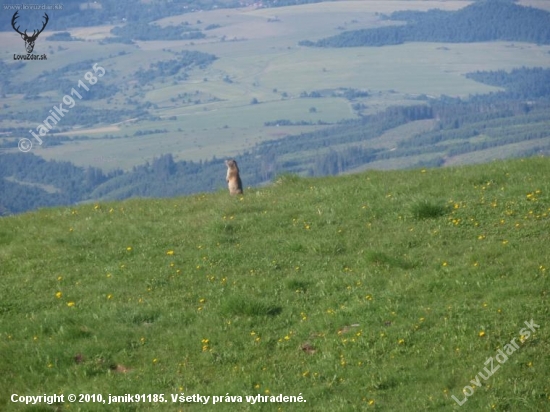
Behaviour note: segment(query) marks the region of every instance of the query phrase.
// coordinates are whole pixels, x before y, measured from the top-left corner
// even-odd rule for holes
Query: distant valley
[[[245,186],[265,185],[282,173],[316,176],[350,173],[363,170],[445,166],[485,162],[501,158],[546,154],[550,153],[550,14],[541,2],[482,1],[445,1],[376,2],[372,1],[299,2],[251,4],[218,1],[205,8],[198,3],[187,8],[159,11],[150,4],[123,9],[124,2],[103,2],[96,9],[70,2],[63,12],[51,11],[49,25],[36,42],[35,53],[46,53],[47,61],[13,61],[13,55],[24,51],[24,44],[7,21],[2,21],[0,73],[3,109],[0,116],[0,215],[18,213],[44,206],[133,197],[162,197],[216,190],[225,187],[223,158],[234,157],[240,162]],[[64,108],[50,131],[39,137],[39,132],[61,103]],[[41,13],[19,13],[21,24],[31,25],[40,21]],[[34,146],[26,154],[17,148],[21,139],[29,139]],[[475,25],[466,34],[464,21]]]

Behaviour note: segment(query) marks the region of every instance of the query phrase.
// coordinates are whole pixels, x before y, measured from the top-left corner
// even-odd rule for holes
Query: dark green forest
[[[22,153],[15,154],[0,154],[0,161],[0,214],[17,213],[42,207],[57,205],[70,205],[89,197],[89,193],[98,185],[121,174],[118,170],[105,175],[100,169],[91,167],[86,169],[78,167],[69,162],[48,161],[33,154],[26,156]],[[45,190],[39,185],[49,185],[55,187],[55,192]],[[3,179],[9,176],[16,181]]]
[[[506,96],[510,98],[523,99],[531,99],[542,98],[550,96],[550,70],[541,68],[523,68],[513,69],[510,73],[503,70],[487,72],[488,71],[480,71],[467,74],[466,77],[482,83],[494,86],[502,87],[506,89]]]
[[[496,41],[497,40],[508,41],[529,42],[539,44],[550,44],[550,13],[543,10],[518,5],[509,0],[482,0],[456,11],[431,10],[426,12],[412,11],[405,11],[395,12],[382,18],[404,24],[368,29],[347,31],[340,34],[313,42],[308,40],[301,41],[299,45],[317,47],[343,47],[380,46],[401,44],[407,42],[441,42],[456,43]]]

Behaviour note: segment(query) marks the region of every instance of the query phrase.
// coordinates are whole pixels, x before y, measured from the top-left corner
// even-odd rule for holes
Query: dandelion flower
[[[174,255],[174,251],[172,250],[170,250],[166,252],[166,256],[167,255],[171,256]]]
[[[59,291],[55,294],[56,298],[60,299],[62,297],[62,293],[63,292]]]
[[[480,337],[484,337],[485,336],[485,332],[484,331],[480,331],[478,335]]]
[[[67,302],[67,306],[69,307],[73,307],[75,306],[75,302],[73,301],[69,301],[71,302]]]

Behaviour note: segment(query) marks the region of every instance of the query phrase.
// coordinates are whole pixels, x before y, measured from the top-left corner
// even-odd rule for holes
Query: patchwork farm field
[[[331,178],[305,179],[290,175],[280,176],[271,186],[245,190],[244,196],[230,198],[226,191],[160,200],[133,200],[48,209],[0,219],[0,408],[4,411],[196,410],[335,411],[457,410],[541,411],[550,409],[549,285],[550,165],[548,158],[532,158],[467,167],[367,173]],[[101,403],[68,403],[66,396],[79,393],[117,396],[127,394],[164,394],[167,403],[121,403],[107,407]],[[12,395],[64,394],[66,400],[53,405],[25,406],[10,401]],[[303,396],[304,403],[265,403],[253,406],[245,397],[274,396]],[[171,395],[210,396],[208,405],[173,402]],[[237,398],[212,405],[213,395],[225,400],[226,394]]]
[[[508,69],[524,66],[550,67],[550,47],[524,43],[496,42],[467,44],[409,43],[397,46],[332,49],[298,47],[298,41],[329,36],[348,30],[382,26],[390,23],[379,19],[377,14],[407,9],[425,10],[436,8],[455,10],[470,4],[463,1],[340,1],[270,9],[247,8],[198,12],[163,19],[157,22],[161,27],[186,22],[197,28],[215,27],[204,31],[206,38],[192,41],[138,41],[133,45],[100,43],[109,33],[112,26],[70,29],[73,36],[86,41],[64,42],[40,40],[51,57],[39,65],[28,64],[16,73],[15,81],[25,82],[49,71],[86,60],[101,64],[107,72],[98,82],[106,87],[117,87],[117,93],[109,98],[77,102],[93,109],[125,110],[147,105],[152,116],[133,118],[129,116],[121,122],[93,124],[84,132],[69,127],[62,135],[77,137],[88,136],[89,140],[66,141],[61,145],[36,148],[36,153],[48,159],[67,160],[82,166],[96,166],[109,170],[120,167],[126,170],[169,151],[178,160],[208,159],[214,156],[234,156],[262,141],[319,129],[319,123],[330,123],[378,112],[391,105],[417,103],[418,96],[462,96],[500,90],[466,78],[464,74],[472,71]],[[214,54],[218,58],[207,67],[193,69],[185,81],[171,76],[140,85],[134,78],[139,69],[147,70],[152,63],[174,59],[184,50]],[[61,101],[63,93],[42,93],[38,99],[24,99],[23,95],[11,96],[7,104],[14,110],[48,109]],[[354,109],[351,102],[338,94],[343,89],[365,90],[370,94],[356,101],[364,106],[359,110]],[[309,123],[275,130],[264,124],[281,119]],[[66,78],[76,84],[86,70],[74,70]],[[35,123],[10,119],[9,126],[36,127]],[[10,44],[14,33],[0,33],[1,44]],[[163,132],[136,136],[136,132],[152,131]],[[306,95],[320,91],[322,95],[315,99]],[[8,56],[13,51],[3,47],[2,54]]]

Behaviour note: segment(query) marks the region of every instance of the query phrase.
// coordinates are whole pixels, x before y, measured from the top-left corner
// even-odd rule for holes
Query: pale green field
[[[266,127],[261,135],[255,134],[255,130],[243,128],[234,128],[229,131],[222,129],[203,129],[195,131],[181,132],[174,131],[164,134],[154,134],[129,138],[107,139],[98,138],[84,141],[77,141],[67,144],[46,148],[36,147],[34,153],[48,159],[69,160],[78,165],[99,167],[107,171],[118,168],[129,169],[166,153],[172,153],[177,160],[200,159],[211,159],[213,153],[218,157],[231,157],[237,152],[242,152],[263,140],[275,139],[294,134],[316,130],[322,126],[293,126],[291,127]],[[222,140],[216,133],[230,137]]]
[[[548,138],[542,138],[525,142],[508,144],[508,145],[476,151],[477,152],[463,154],[451,157],[445,164],[447,166],[469,164],[482,163],[509,158],[514,156],[520,151],[524,151],[533,148],[543,146],[548,146],[549,141]]]
[[[107,133],[118,137],[131,136],[138,130],[169,129],[168,133],[114,140],[94,140],[71,143],[35,151],[44,158],[71,161],[79,165],[96,164],[98,158],[111,158],[96,165],[108,170],[114,167],[129,168],[164,153],[171,152],[179,159],[196,160],[235,155],[261,141],[310,130],[311,126],[273,129],[264,127],[264,122],[280,119],[332,122],[355,117],[348,101],[338,98],[300,99],[299,93],[342,88],[368,89],[371,96],[359,100],[368,106],[364,113],[371,113],[393,104],[409,104],[419,94],[463,96],[497,90],[465,78],[464,74],[470,71],[508,69],[524,66],[550,67],[550,47],[530,44],[501,42],[466,44],[413,43],[396,46],[332,49],[303,48],[297,45],[300,40],[321,38],[342,32],[337,28],[354,29],[387,25],[374,14],[406,9],[426,10],[437,7],[453,11],[470,3],[463,1],[339,1],[270,9],[245,8],[186,14],[160,20],[159,25],[177,24],[186,21],[199,28],[218,23],[220,28],[204,31],[208,38],[198,41],[139,42],[135,45],[100,45],[97,41],[109,35],[110,26],[70,30],[75,37],[85,38],[87,42],[51,42],[43,40],[37,45],[50,55],[47,61],[28,64],[18,72],[16,80],[29,80],[42,72],[87,59],[95,60],[105,67],[107,74],[99,81],[118,86],[121,91],[107,105],[106,100],[79,102],[97,109],[133,109],[125,102],[128,97],[141,102],[150,102],[159,108],[149,110],[162,120],[124,119],[121,125],[97,124],[98,133],[88,130],[85,134],[99,138]],[[175,82],[171,78],[139,88],[132,75],[140,68],[147,69],[152,62],[175,59],[175,51],[194,50],[215,54],[219,59],[204,70],[195,69],[188,80]],[[30,102],[8,95],[7,103],[16,110],[27,110],[59,104],[62,93],[46,100]],[[11,32],[0,33],[0,57],[10,58],[16,43]],[[185,94],[199,96],[200,104],[187,103],[177,96]],[[37,127],[33,124],[9,121],[1,125]],[[251,105],[253,97],[262,104]],[[171,116],[177,116],[177,121],[166,119]],[[311,107],[317,108],[315,113],[308,112]],[[227,76],[233,83],[222,81]],[[58,52],[58,45],[67,49]],[[70,77],[77,83],[79,76]],[[121,50],[128,54],[119,57]]]
[[[277,94],[276,97],[265,101],[258,97],[259,104],[254,105],[250,104],[250,99],[240,105],[235,102],[220,102],[159,110],[153,110],[153,113],[163,117],[172,116],[182,116],[177,123],[179,128],[183,122],[187,131],[207,126],[211,128],[222,127],[226,125],[230,127],[242,127],[246,126],[256,128],[263,127],[264,121],[268,121],[280,119],[288,119],[294,121],[304,120],[310,122],[321,120],[328,122],[335,122],[344,118],[349,118],[354,116],[347,101],[343,98],[301,99],[282,100]],[[174,121],[159,121],[154,124],[161,128],[174,123]],[[308,112],[311,107],[316,107],[317,111],[313,113]]]
[[[538,8],[545,10],[550,11],[550,1],[548,0],[521,0],[517,2],[521,5]]]

